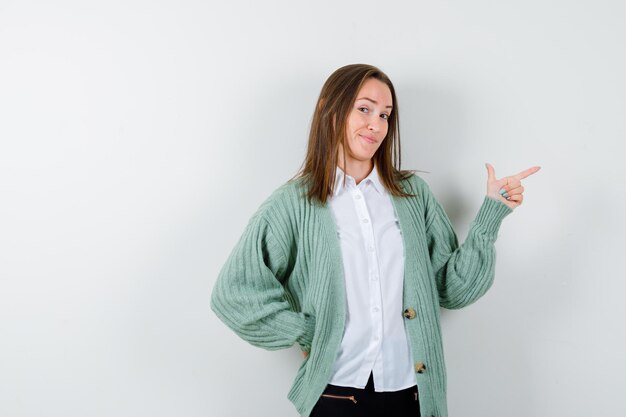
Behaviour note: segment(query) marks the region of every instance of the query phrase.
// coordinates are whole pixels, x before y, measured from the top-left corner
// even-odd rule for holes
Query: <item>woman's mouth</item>
[[[376,142],[377,141],[373,138],[362,135],[359,135],[364,141],[371,144],[375,144]]]

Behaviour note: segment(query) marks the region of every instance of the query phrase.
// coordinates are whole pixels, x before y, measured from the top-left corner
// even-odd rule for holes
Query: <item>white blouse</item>
[[[334,385],[364,388],[372,371],[376,392],[395,391],[417,385],[405,330],[403,312],[403,285],[404,261],[402,236],[390,195],[380,181],[376,167],[357,185],[355,179],[348,175],[343,187],[344,171],[337,166],[334,192],[329,201],[337,228],[342,253],[347,303],[346,325],[330,382]]]

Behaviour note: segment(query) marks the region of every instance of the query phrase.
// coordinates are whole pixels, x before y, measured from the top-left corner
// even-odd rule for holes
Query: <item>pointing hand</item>
[[[527,169],[515,175],[504,177],[500,179],[496,179],[495,175],[495,171],[492,165],[486,162],[486,166],[488,171],[487,192],[487,196],[502,202],[512,209],[517,207],[522,204],[524,187],[521,184],[521,180],[535,173],[541,169],[538,165]]]

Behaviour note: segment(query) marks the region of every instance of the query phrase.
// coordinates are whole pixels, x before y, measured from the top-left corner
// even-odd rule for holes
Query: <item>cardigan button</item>
[[[409,319],[413,319],[416,317],[416,313],[414,309],[410,308],[408,308],[404,310],[403,314],[405,318]]]
[[[416,362],[415,365],[415,370],[416,372],[421,374],[422,372],[423,374],[426,369],[425,364],[422,362]]]

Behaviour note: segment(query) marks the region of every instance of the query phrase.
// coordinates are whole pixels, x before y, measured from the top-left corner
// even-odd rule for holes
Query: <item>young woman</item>
[[[323,86],[313,117],[306,157],[300,173],[273,192],[253,216],[220,273],[212,292],[211,307],[221,320],[250,344],[272,350],[299,344],[305,356],[288,396],[303,417],[421,416],[447,417],[446,378],[440,326],[440,308],[457,309],[473,303],[486,292],[494,280],[495,242],[502,220],[524,201],[520,180],[538,171],[537,166],[512,176],[496,179],[493,167],[489,164],[486,195],[464,242],[460,247],[448,217],[424,180],[414,172],[400,170],[400,149],[398,105],[393,84],[383,72],[371,65],[355,64],[336,69]]]

